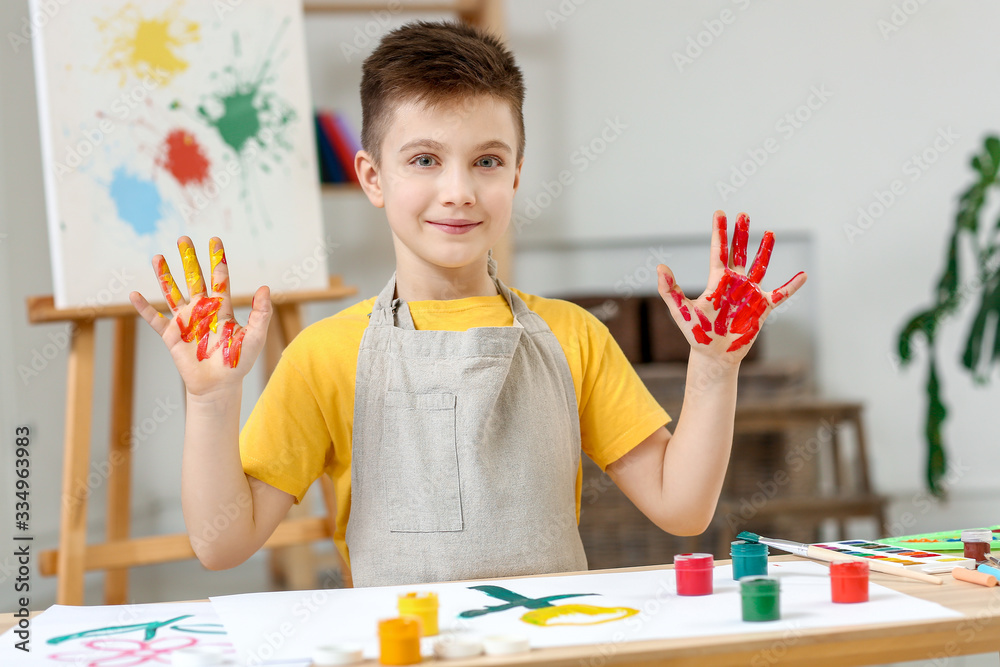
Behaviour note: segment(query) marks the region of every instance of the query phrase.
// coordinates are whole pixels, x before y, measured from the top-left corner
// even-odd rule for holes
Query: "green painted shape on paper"
[[[509,604],[483,607],[485,608],[469,610],[460,613],[458,617],[467,618],[478,617],[486,614],[524,607],[528,609],[537,609],[547,607],[552,607],[551,601],[569,598],[596,595],[588,593],[582,594],[565,594],[549,596],[538,598],[530,598],[520,595],[502,587],[490,585],[483,585],[470,587],[471,590],[479,590],[494,598],[506,601]]]

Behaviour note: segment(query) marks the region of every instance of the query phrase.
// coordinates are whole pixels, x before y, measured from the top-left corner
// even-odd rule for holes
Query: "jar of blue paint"
[[[741,540],[731,542],[732,571],[734,580],[738,580],[742,577],[748,576],[767,575],[768,571],[768,548],[766,544],[748,542]]]

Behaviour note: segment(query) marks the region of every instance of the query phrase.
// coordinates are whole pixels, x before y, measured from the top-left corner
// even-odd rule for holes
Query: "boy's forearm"
[[[182,469],[182,508],[188,533],[199,560],[209,569],[224,569],[239,564],[255,551],[252,495],[239,455],[239,427],[242,390],[239,383],[206,397],[188,394]]]
[[[725,477],[731,450],[733,436],[739,362],[720,361],[692,350],[689,358],[683,405],[673,435],[664,451],[663,472],[663,506],[669,508],[676,521],[684,525],[683,531],[692,534],[700,533],[707,527],[713,516]]]

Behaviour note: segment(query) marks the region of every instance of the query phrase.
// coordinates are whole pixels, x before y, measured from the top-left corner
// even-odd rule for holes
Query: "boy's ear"
[[[516,166],[513,184],[513,189],[515,194],[519,186],[521,171],[524,160],[523,156],[520,161]]]
[[[378,208],[384,207],[384,197],[381,185],[379,172],[370,155],[367,151],[362,150],[357,152],[355,159],[355,169],[359,179],[361,187],[373,205]]]

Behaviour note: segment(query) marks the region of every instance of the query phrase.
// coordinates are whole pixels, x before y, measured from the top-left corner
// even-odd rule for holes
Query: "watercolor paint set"
[[[882,561],[910,569],[918,570],[928,573],[938,573],[949,572],[956,567],[975,568],[975,561],[960,555],[932,552],[919,549],[900,547],[861,540],[848,540],[838,542],[818,543],[814,546],[849,555]]]
[[[898,547],[905,547],[917,549],[926,549],[943,552],[957,551],[961,553],[964,549],[961,539],[962,530],[945,531],[878,539],[876,542]],[[989,530],[993,533],[992,542],[992,549],[1000,552],[1000,525],[994,525],[982,529]]]

